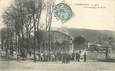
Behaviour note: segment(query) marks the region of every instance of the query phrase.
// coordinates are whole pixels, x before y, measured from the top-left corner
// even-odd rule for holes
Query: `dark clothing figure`
[[[80,59],[80,54],[78,53],[76,53],[76,59],[79,63]]]
[[[80,57],[81,59],[80,53],[81,55],[81,50],[77,53],[76,54],[76,59],[79,63],[80,61]]]
[[[85,51],[84,56],[84,61],[85,63],[87,59],[87,55]]]
[[[66,63],[66,54],[62,54],[62,63]]]
[[[62,63],[69,63],[70,61],[70,55],[65,53],[64,52],[62,59]]]
[[[72,52],[71,59],[73,61],[75,61],[76,60],[75,55],[77,54],[73,53]]]

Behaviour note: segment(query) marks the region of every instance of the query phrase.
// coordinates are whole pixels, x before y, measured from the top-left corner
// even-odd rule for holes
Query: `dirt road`
[[[106,63],[102,62],[85,62],[87,63],[82,62],[78,62],[74,63],[72,62],[69,64],[56,63],[44,62],[46,63],[42,62],[39,62],[35,63],[31,61],[19,61],[21,62],[13,61],[0,61],[0,71],[115,71],[115,63],[108,63],[104,62]]]

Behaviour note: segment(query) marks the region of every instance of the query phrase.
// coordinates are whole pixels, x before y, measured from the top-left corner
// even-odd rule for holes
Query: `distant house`
[[[92,42],[88,43],[88,50],[93,51],[97,51],[100,52],[98,51],[103,52],[104,50],[104,53],[107,47],[110,51],[112,48],[112,46],[106,41],[101,42],[103,43],[92,43],[94,42],[90,43]]]
[[[43,40],[41,44],[40,51],[42,52],[46,51],[47,53],[49,51],[55,53],[68,53],[73,52],[73,48],[72,37],[68,35],[65,33],[57,31],[53,31],[49,32],[44,32],[43,35]]]

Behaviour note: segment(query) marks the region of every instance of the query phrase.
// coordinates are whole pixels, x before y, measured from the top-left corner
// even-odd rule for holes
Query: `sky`
[[[65,23],[63,23],[59,20],[57,20],[54,16],[52,20],[53,21],[52,23],[52,27],[61,28],[59,27],[75,28],[83,28],[88,29],[103,30],[110,30],[115,31],[115,0],[63,0],[64,3],[68,4],[71,8],[74,14],[72,18]],[[1,22],[2,20],[1,16],[3,11],[12,3],[12,0],[0,0],[0,29],[4,27],[4,24]],[[57,4],[63,1],[61,0],[56,0],[56,2]],[[43,18],[46,16],[41,17]],[[100,8],[101,6],[103,8]],[[99,8],[97,8],[98,6]],[[43,23],[45,23],[44,21]],[[95,8],[92,8],[93,7]]]
[[[2,15],[3,13],[7,8],[8,7],[10,6],[13,0],[0,0],[0,29],[1,29],[6,26],[4,24],[2,21]]]

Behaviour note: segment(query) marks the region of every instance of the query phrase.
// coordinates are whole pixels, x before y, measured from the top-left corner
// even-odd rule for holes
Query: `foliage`
[[[5,47],[9,48],[10,45],[14,46],[14,44],[15,42],[15,47],[17,47],[19,55],[20,53],[21,55],[20,51],[27,51],[26,49],[30,48],[30,45],[32,44],[28,44],[32,42],[31,39],[32,35],[34,37],[34,41],[33,39],[34,44],[32,46],[33,50],[34,49],[39,46],[36,45],[36,43],[37,43],[35,39],[37,38],[37,41],[40,40],[38,43],[40,43],[42,37],[40,36],[42,36],[40,32],[39,34],[40,26],[39,28],[40,24],[39,23],[41,15],[42,9],[42,0],[15,0],[13,4],[4,12],[3,16],[3,20],[6,25],[7,30],[8,31],[2,34],[5,35],[5,33],[7,33],[7,37],[5,37],[7,40],[7,42],[14,42],[13,44],[6,43],[9,45]],[[37,36],[36,34],[37,31]],[[2,37],[1,39],[3,39]],[[12,49],[11,51],[13,51]]]
[[[73,41],[74,44],[82,44],[86,42],[86,39],[84,37],[80,36],[76,37],[75,37]]]

